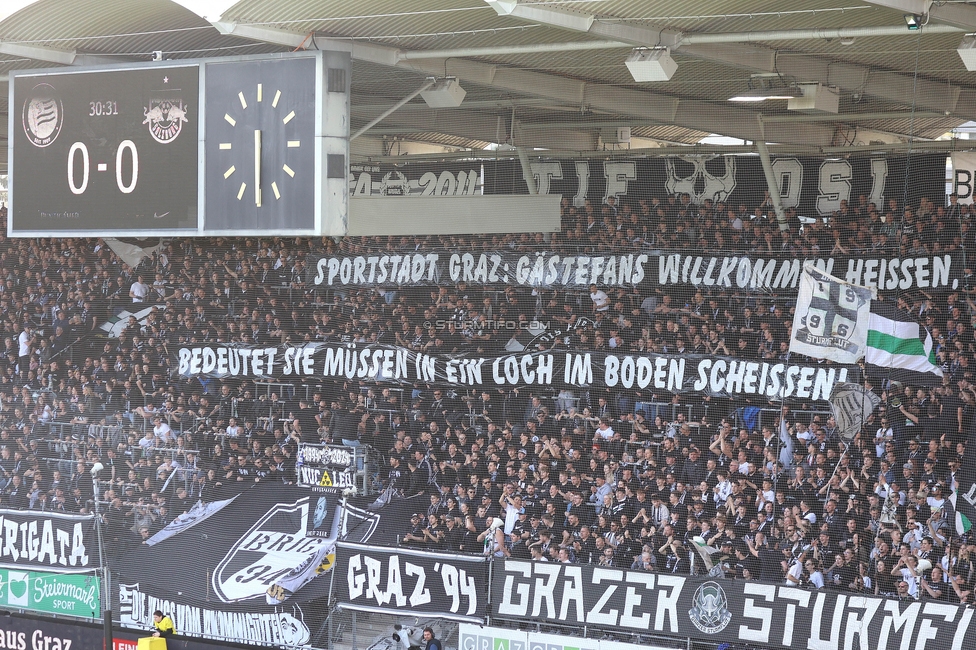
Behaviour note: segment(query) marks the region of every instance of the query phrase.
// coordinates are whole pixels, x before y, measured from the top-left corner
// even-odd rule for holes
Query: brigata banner
[[[0,569],[0,606],[13,609],[18,609],[96,619],[101,615],[100,602],[100,582],[98,577],[92,574],[70,574]]]
[[[726,397],[753,395],[769,398],[786,397],[827,400],[836,381],[858,381],[858,366],[833,366],[790,364],[778,361],[761,361],[704,355],[611,354],[600,352],[552,351],[486,356],[460,356],[427,354],[389,345],[313,344],[296,347],[259,347],[230,344],[219,344],[179,349],[171,365],[180,376],[218,378],[243,377],[282,380],[307,378],[368,379],[383,383],[412,384],[416,382],[463,387],[560,386],[651,389],[675,393],[694,392]]]
[[[50,512],[27,511],[0,509],[0,535],[2,539],[0,546],[0,566],[19,568],[55,569],[67,572],[80,572],[89,571],[98,566],[97,548],[94,542],[93,516],[57,514]]]
[[[574,628],[590,627],[628,633],[668,635],[705,641],[791,649],[800,645],[810,649],[923,647],[925,639],[938,639],[939,648],[958,650],[976,647],[976,626],[972,626],[974,609],[937,601],[905,602],[880,597],[828,590],[812,590],[752,581],[733,581],[607,568],[596,566],[507,560],[494,562],[491,585],[491,610],[493,619],[568,626]]]
[[[527,253],[500,251],[476,253],[438,250],[353,256],[310,257],[306,272],[306,285],[314,287],[386,287],[433,286],[463,282],[475,286],[517,286],[539,288],[582,288],[592,284],[610,288],[640,286],[644,287],[691,286],[713,289],[796,292],[805,261],[809,262],[822,271],[849,283],[888,291],[920,289],[957,288],[964,273],[963,256],[951,254],[926,255],[903,257],[878,255],[821,257],[804,260],[789,256],[734,253],[703,255],[681,251],[652,250],[614,255],[589,255],[543,250]]]
[[[458,621],[483,622],[487,609],[488,564],[485,557],[430,552],[422,549],[388,548],[340,542],[337,548],[337,564],[340,568],[333,580],[333,594],[342,608],[347,609],[385,613],[396,611],[397,615],[429,615]]]

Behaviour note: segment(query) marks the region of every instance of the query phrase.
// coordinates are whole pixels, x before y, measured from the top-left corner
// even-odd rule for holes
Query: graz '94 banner
[[[334,576],[333,593],[342,608],[385,613],[395,610],[398,615],[431,615],[447,619],[472,622],[483,622],[487,609],[487,591],[484,587],[488,579],[488,565],[485,557],[435,553],[421,549],[385,548],[343,543],[337,545],[337,559],[338,573]]]
[[[905,603],[868,594],[864,595],[827,590],[811,590],[753,581],[718,580],[580,565],[505,560],[493,563],[491,609],[493,619],[568,626],[576,628],[587,626],[620,632],[671,635],[721,643],[744,644],[787,649],[801,647],[818,650],[922,647],[924,638],[946,650],[962,650],[976,646],[976,628],[973,624],[974,609],[937,601]]]
[[[702,255],[685,251],[649,250],[613,255],[567,254],[543,250],[528,252],[496,251],[476,253],[429,249],[421,251],[353,256],[327,256],[311,258],[306,268],[306,284],[312,287],[391,287],[434,286],[464,282],[472,286],[516,286],[546,288],[579,288],[594,284],[604,287],[639,287],[655,288],[679,286],[756,291],[796,292],[805,262],[846,282],[888,291],[918,289],[958,288],[965,269],[962,256],[949,253],[903,257],[878,255],[852,256],[827,256],[805,260],[773,254],[734,253]]]
[[[420,353],[409,349],[386,345],[322,344],[300,346],[260,347],[220,344],[180,348],[171,364],[181,376],[217,378],[244,377],[284,380],[333,378],[370,380],[382,383],[411,384],[418,382],[448,386],[502,388],[528,385],[649,389],[672,393],[693,392],[729,397],[747,395],[827,400],[835,382],[858,381],[859,367],[791,364],[776,360],[760,361],[705,355],[643,355],[557,350],[483,356],[456,356]]]

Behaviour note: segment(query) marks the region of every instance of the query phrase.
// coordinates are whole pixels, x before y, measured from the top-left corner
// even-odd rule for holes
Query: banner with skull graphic
[[[763,203],[768,185],[759,157],[751,155],[711,155],[577,161],[538,161],[530,164],[540,193],[559,194],[572,200],[574,206],[583,207],[588,199],[597,208],[612,196],[618,205],[658,198],[665,202],[669,196],[688,194],[691,205],[701,205],[707,200],[737,209],[740,205],[752,210]],[[806,217],[826,217],[841,209],[843,204],[857,205],[862,195],[882,212],[892,198],[900,205],[907,195],[910,206],[924,196],[939,204],[945,193],[945,154],[913,156],[910,165],[903,156],[850,156],[843,158],[827,158],[803,156],[775,156],[772,160],[773,172],[780,187],[780,202],[784,208],[795,208],[798,215]],[[495,169],[485,164],[484,193],[528,193],[518,161],[511,161],[509,169],[498,163]]]

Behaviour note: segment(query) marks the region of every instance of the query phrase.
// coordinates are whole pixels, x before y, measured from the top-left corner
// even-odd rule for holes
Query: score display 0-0
[[[13,78],[12,129],[12,179],[15,187],[10,232],[138,230],[197,230],[197,172],[199,80],[198,65],[17,75]]]
[[[350,53],[317,51],[249,56],[11,72],[8,131],[10,183],[8,235],[16,237],[49,236],[161,236],[282,234],[295,235],[343,235],[346,230],[348,191]]]

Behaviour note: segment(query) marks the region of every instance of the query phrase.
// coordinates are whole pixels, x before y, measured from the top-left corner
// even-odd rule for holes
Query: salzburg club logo
[[[35,147],[46,147],[56,140],[62,128],[64,113],[62,102],[55,88],[46,82],[34,86],[24,104],[23,111],[23,126],[26,136]]]
[[[710,581],[704,583],[696,590],[693,600],[693,606],[689,613],[690,620],[699,631],[708,634],[715,634],[725,629],[731,620],[732,616],[727,607],[727,597],[723,589],[718,583]]]
[[[175,140],[180,134],[183,123],[187,122],[187,107],[183,103],[182,99],[164,98],[152,98],[148,107],[144,109],[144,118],[143,125],[148,124],[153,139],[162,144],[166,144]]]

